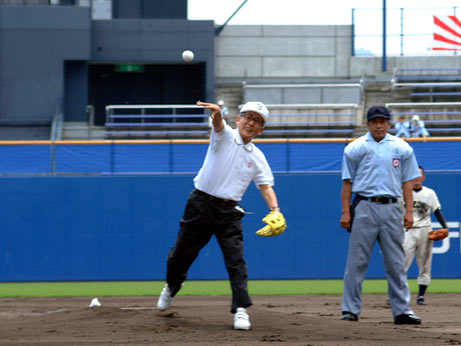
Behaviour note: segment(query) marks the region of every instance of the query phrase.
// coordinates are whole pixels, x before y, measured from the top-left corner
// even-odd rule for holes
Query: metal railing
[[[419,100],[433,102],[456,102],[461,95],[461,68],[457,67],[441,67],[437,68],[395,68],[393,74],[391,81],[391,90],[392,100],[405,98],[412,101]]]
[[[187,136],[203,136],[208,134],[208,120],[209,116],[204,108],[196,105],[108,105],[106,108],[106,135],[111,136],[125,136],[129,137],[138,136],[148,136],[177,137],[182,135]]]
[[[300,122],[307,125],[325,124],[330,125],[347,122],[347,124],[355,124],[358,105],[353,103],[346,103],[344,104],[270,104],[266,105],[270,112],[270,119],[267,124],[268,127],[274,125],[280,124],[287,125],[292,124],[296,125]]]
[[[131,119],[131,120],[135,119],[139,120],[141,124],[145,124],[147,119],[154,121],[159,119],[163,120],[167,119],[174,123],[180,118],[184,119],[191,118],[209,118],[204,112],[204,108],[196,105],[109,105],[105,107],[106,113],[106,124],[110,124],[112,120]],[[186,110],[193,110],[195,111],[200,110],[200,112],[191,113],[193,112],[185,113],[181,111]],[[123,111],[117,114],[115,113],[119,111]]]
[[[267,104],[270,114],[269,120],[265,126],[263,137],[269,137],[278,136],[287,137],[318,136],[331,137],[335,136],[346,137],[350,137],[354,131],[357,122],[359,105],[352,103],[347,103],[343,104]]]
[[[95,109],[93,105],[87,105],[86,108],[87,117],[88,127],[87,135],[88,139],[91,139],[92,137],[92,133],[93,127],[95,124]]]
[[[55,112],[52,119],[50,133],[50,141],[55,142],[53,141],[61,140],[62,136],[62,130],[64,118],[64,116],[62,104],[62,100],[57,100],[56,105]]]

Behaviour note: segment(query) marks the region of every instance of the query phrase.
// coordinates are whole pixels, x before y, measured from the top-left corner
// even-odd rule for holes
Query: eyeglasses
[[[245,118],[247,122],[253,121],[254,123],[262,126],[264,123],[264,119],[263,121],[262,117],[254,115],[247,113],[244,113],[240,114],[240,117]]]

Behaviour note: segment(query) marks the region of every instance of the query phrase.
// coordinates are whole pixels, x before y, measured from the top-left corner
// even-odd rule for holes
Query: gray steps
[[[104,139],[104,135],[105,131],[104,127],[92,126],[90,130],[88,124],[85,122],[63,122],[62,133],[61,140],[89,140]]]

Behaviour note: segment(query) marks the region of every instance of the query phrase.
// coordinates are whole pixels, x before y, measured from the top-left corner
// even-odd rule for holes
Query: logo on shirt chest
[[[251,168],[253,164],[252,162],[248,162],[247,164],[248,168]]]
[[[398,158],[393,158],[392,161],[393,168],[394,167],[396,168],[400,166],[400,159]]]

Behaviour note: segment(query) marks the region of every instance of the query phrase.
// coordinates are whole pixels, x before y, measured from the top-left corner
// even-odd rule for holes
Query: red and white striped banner
[[[434,35],[433,33],[434,45],[433,50],[443,50],[452,51],[461,50],[461,23],[460,19],[455,16],[437,16],[433,15],[434,27]]]

